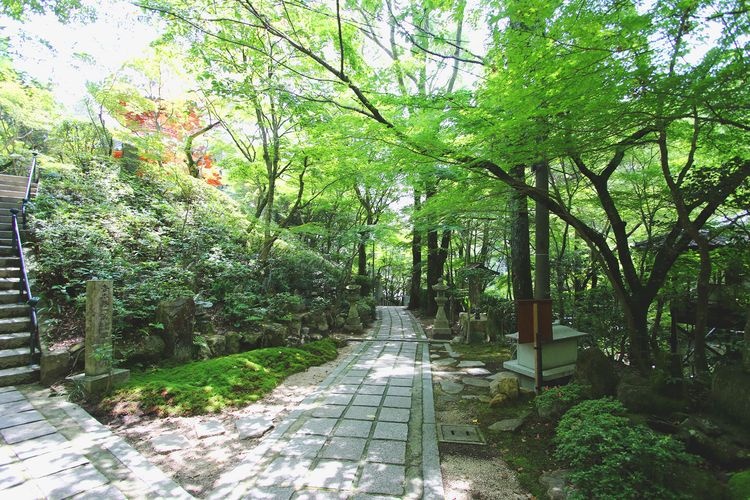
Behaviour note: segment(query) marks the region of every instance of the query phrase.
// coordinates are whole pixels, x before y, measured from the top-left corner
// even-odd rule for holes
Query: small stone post
[[[112,280],[92,280],[87,282],[86,289],[85,346],[85,373],[72,378],[81,381],[87,395],[99,395],[112,388],[115,384],[125,382],[129,376],[129,370],[113,369],[112,322],[113,298],[112,290],[113,286]]]
[[[112,367],[112,306],[113,300],[111,280],[93,280],[86,283],[85,338],[85,376],[95,376],[109,373]]]
[[[452,331],[451,329],[445,313],[444,306],[448,299],[445,295],[445,291],[449,288],[443,283],[442,278],[431,288],[436,292],[436,296],[435,300],[438,306],[435,319],[433,325],[433,338],[438,339],[452,339]]]
[[[357,308],[357,302],[359,298],[360,285],[351,284],[351,285],[346,286],[347,298],[349,302],[349,310],[345,328],[352,333],[361,333],[363,330],[363,326]]]

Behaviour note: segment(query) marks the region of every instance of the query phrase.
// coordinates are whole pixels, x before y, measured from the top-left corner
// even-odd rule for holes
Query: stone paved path
[[[210,498],[286,499],[393,499],[443,499],[443,491],[437,444],[428,343],[419,323],[401,307],[381,307],[374,330],[351,355],[344,359],[325,381],[262,440],[234,469],[219,477]],[[50,396],[48,390],[35,385],[0,388],[0,493],[4,499],[53,499],[192,498],[187,492],[125,442],[76,405]],[[262,428],[268,422],[247,422],[251,429],[255,424]]]
[[[308,397],[251,452],[237,466],[219,479],[210,498],[289,499],[307,499],[352,498],[359,499],[410,498],[441,499],[443,494],[437,443],[429,356],[427,340],[418,322],[402,307],[382,307],[377,309],[379,319],[372,334]]]
[[[48,499],[53,500],[66,498],[85,499],[160,498],[193,498],[161,471],[151,464],[122,439],[115,435],[78,406],[58,398],[49,398],[49,391],[36,385],[0,388],[0,495],[5,499]]]

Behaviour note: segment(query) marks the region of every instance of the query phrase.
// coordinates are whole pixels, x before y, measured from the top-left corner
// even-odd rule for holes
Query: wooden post
[[[538,303],[533,303],[533,337],[535,353],[535,389],[537,394],[541,393],[543,382],[543,368],[542,345],[542,340],[539,328],[540,327],[539,316]]]

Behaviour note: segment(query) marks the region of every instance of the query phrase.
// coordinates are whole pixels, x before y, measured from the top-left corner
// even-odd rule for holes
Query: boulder
[[[593,347],[584,350],[578,354],[574,378],[579,384],[591,386],[591,397],[597,399],[607,396],[615,395],[617,388],[619,378],[615,370],[614,363],[600,349]]]
[[[263,347],[280,347],[286,345],[287,327],[278,323],[265,323],[261,325],[262,331],[262,338],[261,343]]]
[[[226,340],[225,336],[221,335],[211,335],[206,337],[206,343],[211,352],[213,357],[223,356],[226,352]]]
[[[240,338],[241,350],[250,350],[260,348],[262,343],[263,335],[261,332],[243,332],[239,334]]]
[[[342,329],[346,323],[346,316],[344,315],[337,315],[335,319],[335,328],[338,329]]]
[[[502,372],[497,378],[490,383],[490,395],[494,398],[498,396],[504,396],[504,399],[513,400],[518,398],[519,394],[519,381],[516,375],[510,372]]]
[[[224,337],[225,337],[225,352],[228,354],[236,354],[241,351],[241,347],[240,334],[236,332],[227,332]]]
[[[192,297],[187,297],[167,301],[163,301],[158,304],[156,314],[156,320],[163,325],[162,336],[165,343],[165,356],[183,362],[192,359],[195,315],[196,306]]]
[[[329,331],[329,327],[326,316],[325,312],[321,310],[311,311],[305,316],[304,320],[304,324],[310,328],[314,332],[324,333]]]
[[[150,363],[158,362],[163,359],[166,347],[166,343],[162,337],[155,335],[147,335],[132,344],[132,352],[127,356],[129,360]]]
[[[570,472],[561,468],[560,470],[552,471],[543,473],[539,480],[540,484],[547,488],[546,492],[547,496],[550,500],[565,500],[568,496],[566,490],[566,485]]]
[[[630,412],[639,413],[661,415],[665,415],[683,410],[686,406],[686,402],[682,400],[671,399],[658,393],[649,380],[633,373],[623,375],[618,385],[616,397]]]
[[[507,395],[502,394],[498,394],[493,397],[492,398],[489,403],[489,406],[494,408],[497,407],[502,406],[505,402],[509,401],[509,399]]]
[[[711,391],[711,398],[716,408],[722,413],[746,425],[750,426],[750,373],[746,373],[738,366],[718,366],[714,372]]]
[[[55,382],[64,378],[70,373],[71,355],[67,350],[51,351],[43,352],[40,359],[40,384],[47,386],[51,385]]]
[[[686,450],[703,457],[710,461],[731,469],[750,465],[750,452],[742,448],[723,435],[718,427],[707,419],[691,416],[680,423],[676,437],[685,443]]]

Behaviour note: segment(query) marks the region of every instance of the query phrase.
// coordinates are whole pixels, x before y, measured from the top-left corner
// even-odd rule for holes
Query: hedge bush
[[[643,425],[633,423],[626,415],[626,411],[620,402],[607,398],[585,401],[571,408],[561,419],[556,430],[556,458],[568,464],[571,469],[570,479],[574,486],[573,498],[622,499],[638,499],[649,498],[670,499],[693,498],[692,493],[684,490],[680,478],[685,478],[691,465],[696,463],[697,458],[685,452],[682,445],[669,436],[660,435]]]

